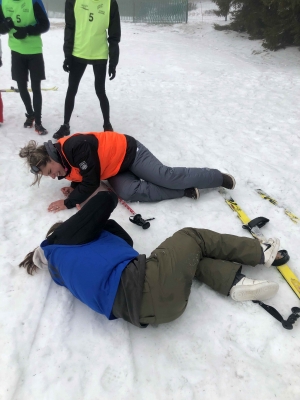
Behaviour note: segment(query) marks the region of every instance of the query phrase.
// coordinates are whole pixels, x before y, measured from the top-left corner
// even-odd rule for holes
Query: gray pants
[[[125,200],[130,201],[151,202],[169,199],[180,198],[184,196],[184,189],[195,187],[200,189],[217,187],[222,185],[223,180],[221,172],[216,169],[202,168],[168,167],[164,165],[143,145],[137,141],[137,150],[135,159],[128,171],[116,175],[108,180],[113,189],[119,196]]]
[[[184,311],[187,305],[191,287],[194,278],[206,284],[216,291],[227,296],[234,281],[237,272],[242,264],[255,266],[260,262],[262,255],[262,249],[258,240],[226,234],[220,234],[206,229],[184,228],[166,240],[152,252],[147,260],[142,302],[140,313],[140,322],[146,324],[158,324],[172,321],[180,316]]]

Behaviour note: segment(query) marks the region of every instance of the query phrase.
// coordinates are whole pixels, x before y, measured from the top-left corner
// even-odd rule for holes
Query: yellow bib
[[[109,26],[110,16],[110,0],[76,0],[74,10],[76,24],[75,25],[75,32],[73,53],[72,54],[77,57],[91,60],[104,59],[108,58],[107,30]]]

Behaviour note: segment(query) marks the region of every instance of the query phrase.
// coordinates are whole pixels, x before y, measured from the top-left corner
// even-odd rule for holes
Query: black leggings
[[[69,84],[67,92],[65,101],[65,105],[64,124],[69,124],[74,107],[75,99],[81,79],[88,64],[78,62],[73,59],[71,69],[69,75]],[[106,68],[106,63],[93,65],[94,74],[95,78],[95,90],[98,98],[99,98],[101,110],[103,115],[104,124],[108,124],[110,122],[109,109],[109,102],[105,90]]]
[[[40,125],[41,123],[42,98],[41,89],[41,80],[32,80],[31,82],[33,97],[33,106],[32,108],[31,98],[28,91],[27,86],[27,81],[19,80],[17,82],[19,92],[26,109],[27,113],[27,114],[32,115],[34,112],[35,116],[35,120],[36,124]]]

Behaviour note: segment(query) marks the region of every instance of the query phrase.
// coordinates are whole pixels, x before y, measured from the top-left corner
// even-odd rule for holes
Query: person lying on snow
[[[54,212],[73,207],[84,202],[99,186],[101,180],[108,180],[115,192],[122,198],[127,201],[154,202],[169,199],[180,198],[185,196],[194,199],[199,198],[199,189],[212,188],[221,186],[232,190],[235,186],[235,180],[231,175],[222,173],[218,169],[200,168],[168,167],[164,165],[142,144],[133,137],[115,132],[91,132],[83,134],[77,134],[59,139],[54,145],[50,140],[39,147],[35,141],[31,141],[19,151],[20,158],[25,158],[31,172],[36,175],[33,184],[39,183],[42,176],[49,176],[54,178],[71,180],[71,186],[62,188],[62,192],[68,198],[54,202],[49,205],[48,210]]]
[[[249,279],[241,273],[242,264],[254,266],[261,264],[269,268],[277,254],[279,247],[279,239],[270,239],[262,245],[258,240],[226,234],[221,234],[205,229],[183,228],[162,243],[147,257],[134,250],[132,238],[114,221],[108,218],[118,203],[117,196],[112,192],[99,192],[77,213],[63,223],[57,223],[49,229],[46,239],[33,251],[18,265],[25,268],[30,275],[40,269],[48,269],[54,282],[65,287],[77,298],[96,312],[103,314],[109,319],[121,318],[138,327],[144,327],[150,324],[159,324],[173,321],[183,313],[187,305],[193,278],[209,286],[214,290],[237,301],[264,300],[272,297],[278,290],[278,284],[270,281]]]

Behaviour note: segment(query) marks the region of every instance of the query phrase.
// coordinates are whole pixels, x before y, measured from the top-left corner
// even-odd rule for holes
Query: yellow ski
[[[0,92],[12,92],[17,93],[20,91],[16,88],[12,87],[9,89],[0,89]],[[58,89],[58,87],[54,86],[55,87],[47,88],[43,88],[40,90],[47,91],[57,91]],[[32,89],[30,88],[27,89],[29,90],[27,91],[32,92]]]
[[[284,265],[276,267],[283,277],[287,282],[298,297],[300,299],[300,281],[286,263]],[[228,193],[225,188],[219,188],[219,192],[222,196],[229,207],[235,212],[236,212],[239,218],[243,224],[248,225],[251,220],[247,215],[241,208]],[[266,240],[260,229],[256,226],[248,230],[254,237],[261,241],[265,241]]]
[[[284,209],[284,213],[295,223],[299,223],[300,222],[300,218],[298,217],[284,206],[280,204],[279,203],[279,202],[260,189],[255,189],[255,190],[260,196],[262,198],[269,201],[272,204],[280,208],[282,208]]]

